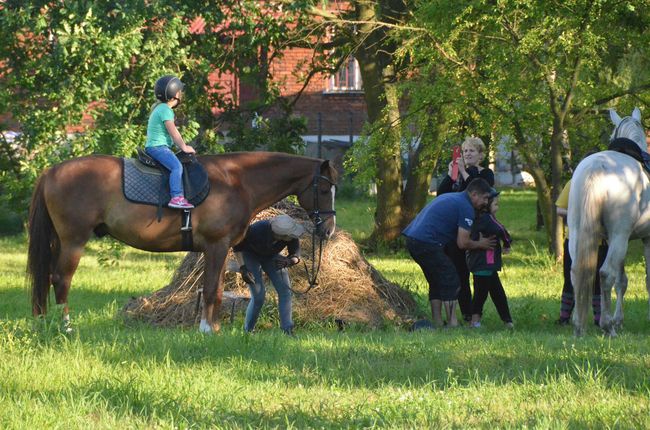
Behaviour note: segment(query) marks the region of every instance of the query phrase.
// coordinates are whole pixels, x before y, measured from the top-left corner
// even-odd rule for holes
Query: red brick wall
[[[329,76],[320,74],[312,77],[309,84],[302,93],[300,98],[295,107],[295,113],[308,119],[308,134],[318,134],[318,113],[322,114],[321,119],[322,134],[329,135],[349,135],[352,128],[352,134],[358,135],[364,122],[367,118],[365,102],[362,93],[327,93]],[[274,62],[270,69],[275,82],[280,85],[282,95],[291,99],[297,95],[303,86],[306,73],[303,66],[301,71],[299,65],[308,63],[312,56],[311,51],[306,49],[292,49],[285,52],[281,60]],[[352,127],[350,125],[350,115],[352,119]]]

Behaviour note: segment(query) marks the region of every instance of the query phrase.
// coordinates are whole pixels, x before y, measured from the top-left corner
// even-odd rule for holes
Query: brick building
[[[340,166],[342,155],[359,136],[367,117],[367,113],[358,63],[354,58],[350,58],[335,76],[322,74],[313,76],[305,88],[300,75],[299,66],[314,54],[308,49],[291,49],[284,52],[282,58],[270,64],[269,69],[275,84],[280,86],[280,94],[290,100],[300,95],[292,111],[296,115],[307,119],[307,132],[303,137],[306,143],[306,155],[319,156],[333,160]],[[257,89],[235,75],[215,71],[209,80],[212,84],[216,83],[233,97],[241,107],[257,97]]]

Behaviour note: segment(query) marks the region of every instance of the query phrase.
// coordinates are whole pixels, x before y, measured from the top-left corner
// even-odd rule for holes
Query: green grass
[[[202,336],[194,329],[158,329],[142,325],[127,325],[115,315],[130,297],[150,293],[166,284],[184,254],[151,254],[128,249],[117,267],[105,268],[98,264],[98,242],[92,242],[75,277],[70,297],[75,332],[68,336],[59,333],[56,308],[42,324],[31,320],[24,282],[25,240],[23,236],[0,237],[0,428],[300,428],[646,428],[650,427],[650,328],[640,246],[631,246],[628,268],[630,285],[626,300],[626,322],[620,337],[610,339],[599,334],[594,326],[585,338],[575,339],[569,327],[556,327],[562,272],[546,254],[542,234],[534,231],[534,195],[529,192],[504,192],[500,217],[515,238],[513,253],[506,256],[503,282],[509,297],[516,330],[503,330],[492,304],[488,302],[482,330],[459,329],[412,333],[393,326],[375,332],[359,329],[338,332],[323,323],[299,328],[297,338],[288,338],[275,329],[262,329],[254,335],[243,334],[240,320],[233,325],[225,324],[222,335]],[[413,290],[424,312],[426,308],[426,284],[417,266],[402,252],[367,255],[371,262],[387,277]],[[366,238],[371,229],[373,209],[368,201],[338,202],[338,225],[353,232],[356,239]]]

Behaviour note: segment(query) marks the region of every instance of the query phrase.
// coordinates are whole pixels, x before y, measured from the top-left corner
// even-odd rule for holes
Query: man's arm
[[[482,234],[479,234],[479,240],[475,241],[470,238],[470,231],[462,228],[458,228],[457,239],[457,244],[460,249],[472,250],[475,249],[492,249],[496,247],[497,240],[494,236],[486,237],[482,236]]]
[[[245,264],[242,252],[234,252],[234,255],[239,265],[240,271],[243,281],[247,284],[255,284],[254,279],[251,272],[247,268]]]

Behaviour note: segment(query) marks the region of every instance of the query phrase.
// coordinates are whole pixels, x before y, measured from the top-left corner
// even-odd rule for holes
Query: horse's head
[[[299,203],[308,213],[314,225],[316,234],[322,238],[328,239],[334,233],[336,221],[335,214],[335,195],[337,176],[337,170],[330,164],[329,160],[324,160],[315,171],[312,179],[310,183],[298,196]]]
[[[648,152],[646,140],[646,135],[641,120],[641,113],[639,109],[635,107],[631,116],[621,118],[613,108],[609,110],[611,119],[615,127],[609,140],[614,140],[618,138],[626,138],[632,140],[640,147],[643,152]]]

